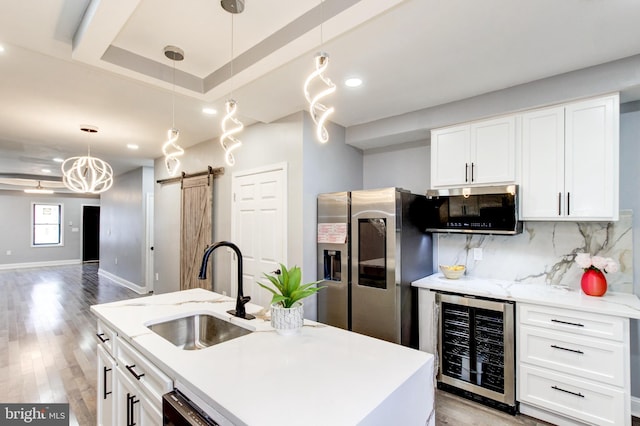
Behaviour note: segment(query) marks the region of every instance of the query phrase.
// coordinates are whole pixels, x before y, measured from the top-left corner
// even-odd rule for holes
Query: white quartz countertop
[[[464,276],[456,280],[447,279],[440,272],[413,282],[412,285],[416,287],[448,292],[458,293],[484,297],[572,309],[635,319],[640,319],[640,300],[634,294],[608,292],[602,297],[589,296],[580,291],[563,286],[532,284],[523,284],[507,281]]]
[[[91,306],[92,312],[112,327],[124,338],[181,386],[185,386],[200,399],[236,424],[263,425],[354,425],[360,423],[372,424],[370,414],[375,412],[382,402],[391,398],[398,387],[417,374],[423,375],[426,382],[433,373],[433,355],[351,332],[305,320],[305,325],[298,336],[282,336],[276,333],[266,319],[244,320],[225,313],[235,307],[235,300],[203,289],[189,290]],[[206,313],[226,319],[255,332],[202,350],[182,350],[154,333],[146,325],[184,316],[192,313]],[[431,409],[427,401],[432,395],[415,395],[425,398],[425,420]],[[257,313],[262,308],[248,303],[247,313]]]

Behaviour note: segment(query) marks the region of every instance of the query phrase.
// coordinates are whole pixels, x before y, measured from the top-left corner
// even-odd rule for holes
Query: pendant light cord
[[[231,17],[231,39],[230,43],[231,47],[230,73],[230,82],[231,86],[230,93],[230,98],[233,98],[233,91],[234,87],[233,80],[233,76],[234,46],[234,15],[232,12]]]
[[[320,34],[320,48],[322,51],[323,47],[323,32],[324,12],[324,0],[321,0],[321,6],[320,4],[321,9],[320,14],[321,12]]]
[[[175,128],[175,58],[173,61],[173,66],[172,85],[172,128]]]

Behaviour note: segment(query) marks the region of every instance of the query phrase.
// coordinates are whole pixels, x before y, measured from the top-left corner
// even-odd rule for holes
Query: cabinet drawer
[[[543,367],[616,386],[624,387],[624,353],[625,349],[624,344],[590,337],[578,336],[574,334],[523,325],[519,329],[519,358],[521,362],[525,362]]]
[[[549,329],[568,332],[578,335],[589,336],[624,342],[626,334],[628,333],[628,319],[579,311],[564,309],[559,309],[545,306],[535,305],[531,305],[522,303],[518,305],[518,313],[519,323],[537,326]]]
[[[173,381],[130,345],[119,338],[117,345],[117,360],[119,368],[126,372],[132,380],[136,382],[154,399],[161,402],[162,395],[172,390],[173,386]]]
[[[622,390],[588,381],[522,364],[520,368],[519,395],[518,400],[543,408],[549,409],[588,423],[601,426],[608,425],[630,425],[630,418],[625,418],[625,394]]]
[[[97,331],[96,335],[99,341],[108,352],[110,355],[115,356],[115,350],[114,346],[117,334],[116,332],[102,321],[98,320],[97,323]]]

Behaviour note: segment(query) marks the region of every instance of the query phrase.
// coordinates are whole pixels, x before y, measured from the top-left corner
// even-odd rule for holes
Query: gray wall
[[[303,283],[317,280],[316,234],[317,214],[317,195],[321,193],[363,189],[363,159],[361,151],[345,144],[345,128],[331,123],[327,128],[330,134],[330,140],[324,144],[318,143],[315,138],[315,125],[305,111],[304,115],[303,188],[303,248],[304,261],[301,266],[303,273]],[[315,295],[305,301],[305,317],[313,319],[317,318],[316,299]]]
[[[100,205],[100,197],[79,197],[74,194],[66,195],[59,194],[45,195],[27,194],[21,191],[7,190],[0,193],[0,267],[8,267],[19,264],[45,262],[81,262],[82,256],[81,237],[82,204]],[[32,202],[51,203],[63,203],[64,245],[53,247],[31,247],[31,208]],[[78,232],[72,232],[72,228],[78,228]],[[7,250],[11,251],[12,255],[7,255]]]
[[[113,187],[102,194],[100,229],[101,238],[100,243],[100,270],[140,287],[145,287],[146,255],[146,194],[152,186],[153,176],[153,169],[148,167],[142,167],[115,177]],[[136,289],[143,292],[145,289]]]
[[[640,109],[621,114],[620,123],[620,209],[630,209],[634,212],[633,219],[633,243],[634,291],[636,295],[640,295],[640,275],[639,271],[640,265],[640,168],[638,164],[640,157]],[[636,319],[631,323],[631,358],[632,372],[631,383],[633,396],[640,397],[640,349],[640,328]]]
[[[424,195],[430,186],[430,147],[427,140],[416,142],[408,143],[397,146],[371,149],[364,152],[364,161],[363,180],[365,189],[371,189],[389,187],[398,187],[409,190],[413,193]]]

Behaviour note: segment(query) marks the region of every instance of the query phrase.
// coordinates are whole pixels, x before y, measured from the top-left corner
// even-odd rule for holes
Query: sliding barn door
[[[180,273],[180,290],[200,287],[212,290],[212,277],[210,264],[207,274],[207,280],[199,280],[198,276],[203,255],[206,248],[212,241],[212,210],[213,188],[213,175],[184,178],[182,184],[181,228]]]

